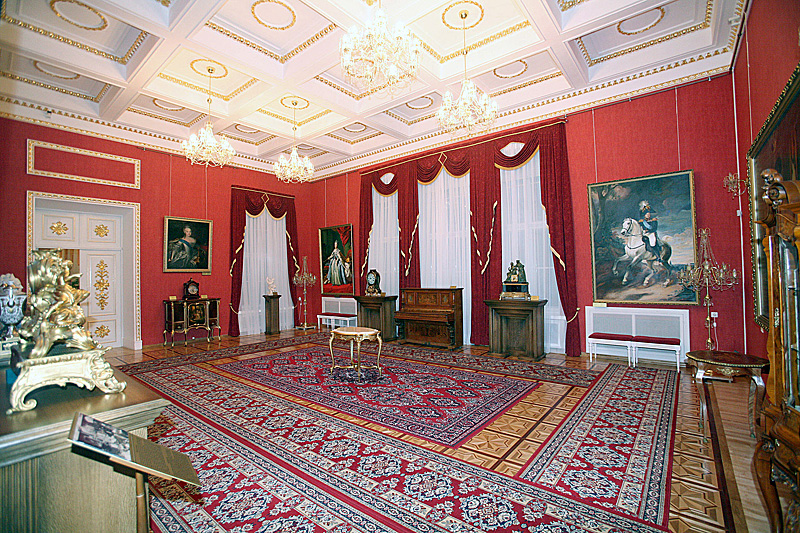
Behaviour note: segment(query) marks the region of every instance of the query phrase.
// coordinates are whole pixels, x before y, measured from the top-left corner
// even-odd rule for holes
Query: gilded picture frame
[[[798,129],[800,122],[800,103],[797,98],[800,93],[800,65],[792,75],[747,153],[747,159],[750,217],[750,240],[753,275],[753,284],[754,320],[763,329],[769,329],[769,261],[764,240],[767,234],[767,225],[773,215],[772,209],[764,202],[765,183],[760,174],[767,169],[774,169],[781,175],[783,180],[797,180],[800,166],[798,148],[800,141]]]
[[[213,221],[208,220],[166,216],[164,223],[163,272],[211,272]]]
[[[597,183],[588,185],[591,244],[593,295],[595,302],[638,304],[670,304],[699,305],[699,298],[696,292],[685,288],[677,283],[677,271],[696,262],[696,232],[693,170],[677,172]]]
[[[322,295],[337,296],[354,295],[354,288],[353,275],[355,268],[352,232],[352,224],[343,225],[320,228],[319,233],[321,275],[320,280]]]

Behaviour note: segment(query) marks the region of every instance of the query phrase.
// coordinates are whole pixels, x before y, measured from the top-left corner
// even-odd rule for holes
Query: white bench
[[[357,326],[357,304],[355,299],[343,297],[328,297],[322,296],[322,312],[316,316],[318,323],[317,328],[320,329],[323,323],[333,329],[343,326]]]
[[[586,347],[591,361],[596,358],[598,346],[606,346],[604,353],[608,355],[627,355],[629,365],[636,366],[642,352],[647,360],[665,361],[674,360],[678,373],[689,347],[689,313],[687,309],[614,307],[587,307],[585,308],[586,324]],[[662,353],[666,351],[670,353],[666,358]]]

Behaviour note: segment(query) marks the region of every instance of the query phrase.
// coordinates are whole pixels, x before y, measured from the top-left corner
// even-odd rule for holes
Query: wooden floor
[[[715,452],[700,427],[700,408],[698,392],[687,372],[681,372],[669,523],[672,532],[713,532],[734,531],[724,527],[720,495],[727,490],[732,504],[735,531],[761,533],[770,531],[763,504],[756,486],[752,462],[752,456],[756,441],[750,435],[747,413],[748,382],[742,377],[731,383],[714,381],[710,386],[721,445],[715,460]],[[457,448],[449,448],[371,424],[370,428],[508,475],[515,475],[522,467],[533,450],[544,442],[583,394],[584,389],[556,384],[545,384],[493,423]],[[289,330],[276,335],[252,335],[211,341],[200,340],[171,348],[158,345],[135,351],[119,348],[108,351],[106,358],[114,366],[257,342],[269,339],[299,336],[317,332],[313,329],[306,332]],[[617,359],[601,357],[590,364],[586,356],[566,359],[564,355],[548,355],[543,362],[548,364],[602,370],[611,362],[621,362]],[[720,458],[724,466],[725,485],[718,487],[716,472]],[[467,346],[460,351],[475,354],[486,354],[487,347]],[[640,366],[658,366],[640,360]]]

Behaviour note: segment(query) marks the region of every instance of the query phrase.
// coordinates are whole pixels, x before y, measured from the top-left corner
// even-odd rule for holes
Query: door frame
[[[140,274],[141,270],[140,255],[140,203],[128,202],[34,191],[27,191],[27,224],[26,257],[29,257],[34,247],[35,213],[37,209],[55,209],[81,213],[115,215],[122,216],[122,250],[132,250],[131,254],[123,254],[121,258],[122,276],[122,346],[131,349],[142,349],[142,333]]]

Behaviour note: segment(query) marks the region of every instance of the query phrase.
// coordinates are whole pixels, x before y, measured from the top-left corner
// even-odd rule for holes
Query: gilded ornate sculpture
[[[102,355],[109,349],[96,343],[85,326],[86,318],[79,304],[89,296],[89,292],[72,286],[70,282],[77,279],[81,274],[69,274],[73,263],[60,257],[57,250],[38,250],[33,252],[28,267],[28,303],[26,315],[19,325],[20,347],[13,349],[17,359],[11,365],[20,372],[12,387],[10,396],[11,408],[8,412],[32,410],[36,405],[36,399],[24,400],[25,396],[34,390],[47,385],[59,385],[63,387],[69,382],[90,389],[97,387],[106,393],[121,392],[127,384],[117,380],[111,367]]]

